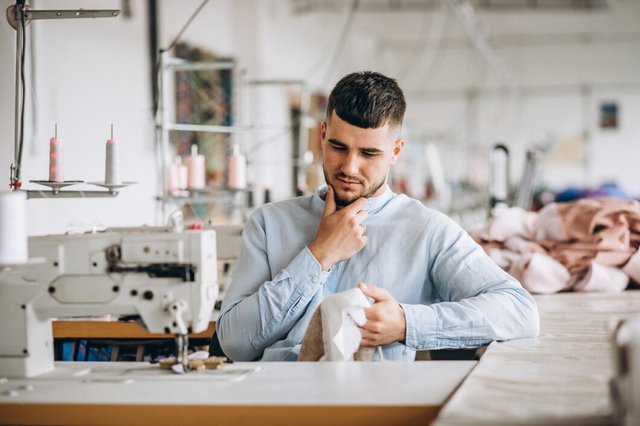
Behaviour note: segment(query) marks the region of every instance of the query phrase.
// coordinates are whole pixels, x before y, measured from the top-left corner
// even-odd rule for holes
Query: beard
[[[341,178],[356,181],[362,186],[362,190],[356,193],[346,193],[340,194],[333,185],[335,202],[337,206],[344,207],[362,197],[366,198],[370,198],[386,183],[386,174],[378,181],[366,187],[364,183],[361,179],[346,176],[344,173],[339,172],[334,175],[335,179]],[[328,185],[331,185],[328,173],[323,165],[324,178]]]

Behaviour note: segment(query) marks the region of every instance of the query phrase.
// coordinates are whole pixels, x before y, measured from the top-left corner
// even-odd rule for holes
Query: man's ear
[[[395,141],[393,149],[392,164],[396,163],[400,154],[401,153],[405,146],[405,140],[403,139],[399,139]]]

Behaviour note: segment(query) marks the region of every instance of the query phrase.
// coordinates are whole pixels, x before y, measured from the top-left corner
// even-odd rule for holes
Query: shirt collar
[[[367,198],[367,211],[369,215],[374,214],[381,210],[391,199],[395,195],[387,183],[385,185],[385,191],[379,196]],[[315,209],[321,213],[324,211],[324,201],[323,199],[326,193],[326,185],[322,185],[315,192],[312,202]]]

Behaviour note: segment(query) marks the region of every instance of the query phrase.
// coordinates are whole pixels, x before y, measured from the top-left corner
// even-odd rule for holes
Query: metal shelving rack
[[[159,77],[158,106],[155,125],[155,135],[157,151],[157,172],[160,177],[157,200],[160,204],[161,221],[165,221],[171,212],[167,210],[172,205],[179,207],[191,204],[228,203],[247,204],[238,197],[246,198],[246,193],[252,188],[237,189],[215,186],[194,190],[185,190],[183,195],[172,195],[166,193],[165,171],[167,166],[174,157],[170,137],[170,131],[180,131],[214,133],[227,133],[238,138],[238,134],[250,130],[249,126],[235,126],[192,124],[177,123],[171,119],[171,115],[175,115],[174,102],[172,101],[175,73],[181,71],[193,72],[206,70],[210,71],[227,70],[232,71],[232,91],[233,95],[232,108],[233,124],[240,115],[241,108],[238,101],[241,97],[237,95],[240,86],[236,61],[230,60],[222,60],[207,62],[193,62],[169,56],[169,52],[163,51],[159,59]],[[242,149],[241,139],[237,139],[237,142]]]
[[[243,152],[250,147],[245,135],[251,135],[257,128],[251,122],[249,110],[251,88],[269,86],[295,88],[299,91],[301,99],[297,146],[293,147],[293,186],[303,182],[308,165],[303,160],[303,154],[308,148],[308,130],[303,121],[309,117],[310,101],[310,94],[304,80],[280,79],[248,79],[233,60],[220,60],[208,62],[190,61],[169,56],[168,50],[164,50],[160,53],[158,72],[158,106],[155,123],[155,136],[157,150],[157,172],[159,177],[156,201],[159,201],[160,222],[164,224],[170,213],[169,206],[180,207],[191,204],[224,203],[234,203],[246,208],[248,203],[248,192],[253,190],[250,185],[243,189],[234,189],[217,186],[208,187],[203,190],[189,190],[179,195],[166,194],[165,169],[174,157],[170,137],[170,131],[181,131],[231,134],[235,138],[231,143],[237,143]],[[171,118],[175,116],[175,104],[173,100],[175,84],[175,73],[179,71],[195,72],[205,70],[230,70],[232,74],[232,122],[241,124],[230,126],[177,123]]]

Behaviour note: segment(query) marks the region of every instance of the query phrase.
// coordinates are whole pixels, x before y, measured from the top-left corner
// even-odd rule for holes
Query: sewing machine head
[[[144,228],[124,228],[98,233],[33,237],[29,241],[29,256],[44,258],[44,262],[36,265],[27,265],[0,272],[0,306],[4,319],[0,324],[0,376],[19,377],[33,376],[53,369],[53,346],[51,319],[58,317],[91,316],[110,314],[123,315],[139,315],[141,324],[153,333],[171,333],[181,337],[184,347],[179,348],[178,359],[186,363],[186,334],[204,331],[208,326],[218,293],[217,276],[216,235],[215,230],[174,232],[161,228]]]

